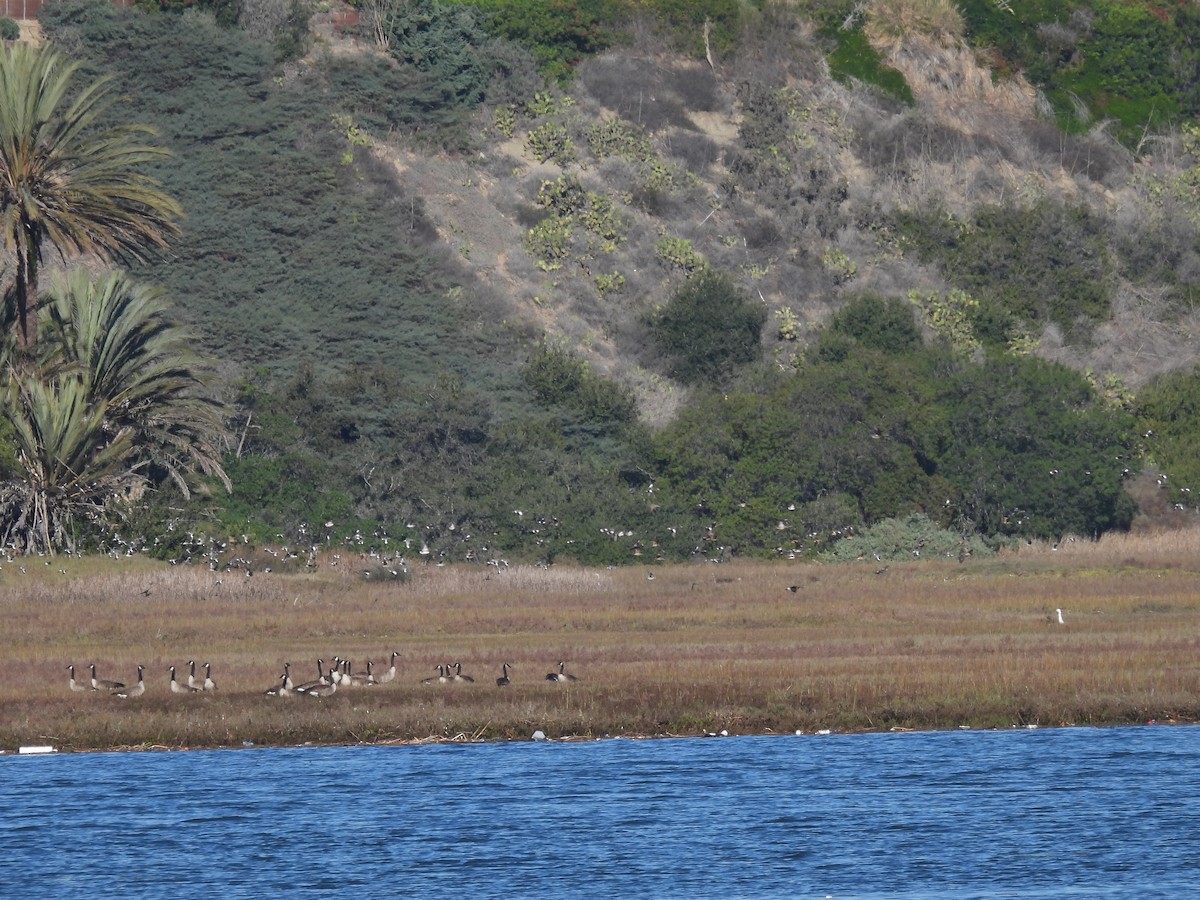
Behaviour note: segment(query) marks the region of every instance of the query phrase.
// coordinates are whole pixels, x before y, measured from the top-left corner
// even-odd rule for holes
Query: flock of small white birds
[[[335,656],[327,669],[323,659],[317,659],[317,678],[296,684],[290,674],[290,663],[286,662],[278,683],[262,692],[265,696],[281,697],[298,696],[327,697],[342,689],[383,685],[396,679],[398,652],[392,652],[389,667],[379,674],[375,674],[373,662],[366,663],[366,672],[354,672],[351,661]],[[75,664],[68,665],[69,678],[68,687],[73,692],[95,692],[127,699],[142,696],[146,690],[144,676],[145,666],[138,665],[136,681],[131,687],[122,682],[97,678],[97,666],[90,664],[90,683],[76,680]],[[180,681],[175,664],[168,667],[170,692],[177,694],[196,694],[217,691],[210,662],[202,664],[203,676],[198,673],[197,663],[189,659],[186,680]],[[473,683],[476,679],[463,673],[461,662],[435,665],[436,675],[422,679],[422,685]],[[557,683],[575,682],[578,678],[565,670],[565,661],[559,661],[557,670],[546,674],[544,680]],[[495,679],[496,687],[508,687],[511,683],[509,672],[513,665],[503,662],[500,676]]]

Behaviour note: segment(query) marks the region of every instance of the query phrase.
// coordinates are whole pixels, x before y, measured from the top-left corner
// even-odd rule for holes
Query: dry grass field
[[[1016,553],[959,562],[919,561],[882,567],[872,560],[846,564],[751,563],[606,570],[472,567],[417,568],[407,582],[371,583],[351,558],[304,575],[214,573],[205,568],[94,559],[19,560],[0,566],[0,750],[49,743],[62,749],[180,747],[528,738],[538,728],[550,738],[864,729],[1043,726],[1200,720],[1200,530],[1029,546]],[[390,684],[340,689],[330,698],[265,696],[289,661],[296,682],[316,676],[316,659],[349,658],[358,672],[370,659],[381,673],[393,651],[399,651],[398,674]],[[133,682],[138,664],[146,666],[146,691],[137,699],[68,690],[68,664],[86,684],[92,662],[101,677]],[[185,696],[168,691],[168,666],[177,665],[183,679],[190,659],[211,663],[217,691]],[[473,683],[423,684],[439,664],[460,662]],[[562,660],[578,680],[559,684],[544,679]],[[510,687],[495,686],[503,662],[512,663]]]

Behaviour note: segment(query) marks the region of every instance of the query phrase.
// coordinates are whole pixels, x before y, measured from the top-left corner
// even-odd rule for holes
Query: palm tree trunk
[[[37,344],[38,292],[38,258],[35,244],[26,233],[22,246],[17,247],[17,269],[14,286],[16,309],[17,346],[23,351],[31,351]]]

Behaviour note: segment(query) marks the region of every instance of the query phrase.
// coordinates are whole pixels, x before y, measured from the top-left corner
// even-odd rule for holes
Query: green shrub
[[[985,343],[1002,346],[1027,325],[1039,328],[1047,322],[1057,323],[1069,337],[1081,337],[1089,323],[1101,322],[1109,316],[1112,286],[1104,222],[1084,207],[1066,207],[1044,200],[1031,206],[987,206],[979,208],[970,222],[959,221],[942,211],[902,217],[901,232],[923,261],[939,263],[950,283],[976,297],[980,304],[970,312],[976,336]]]
[[[740,3],[736,0],[650,0],[646,4],[675,47],[697,58],[704,58],[704,28],[706,21],[711,23],[709,41],[712,51],[719,57],[731,52],[739,45],[750,4]]]
[[[825,30],[824,35],[835,42],[835,49],[827,56],[831,76],[843,82],[859,81],[875,86],[885,93],[907,104],[913,104],[915,99],[902,73],[884,63],[878,52],[870,44],[863,29],[860,25],[850,29],[834,27]]]
[[[831,320],[827,329],[830,334],[848,336],[866,347],[890,354],[902,354],[920,349],[922,345],[921,333],[914,319],[912,308],[907,302],[894,298],[883,298],[871,293],[865,293],[852,298]]]
[[[1195,452],[1200,443],[1200,370],[1194,369],[1165,374],[1138,391],[1135,403],[1137,426],[1148,461],[1167,475],[1166,488],[1175,499],[1193,506],[1200,501],[1200,456]]]
[[[1137,469],[1132,416],[1100,399],[1081,375],[1061,366],[1030,357],[994,356],[977,366],[967,366],[960,376],[944,384],[950,438],[941,457],[940,473],[958,488],[962,524],[985,535],[1017,535],[1054,539],[1065,533],[1094,536],[1109,530],[1128,528],[1135,510],[1133,502],[1122,488],[1122,477]]]
[[[655,257],[673,268],[677,268],[688,275],[704,269],[705,265],[703,258],[697,253],[689,240],[682,238],[668,236],[660,239],[655,246]]]
[[[15,19],[5,16],[0,16],[0,40],[9,41],[17,41],[20,37],[20,28],[19,24]]]
[[[490,34],[510,40],[527,49],[547,77],[562,82],[570,79],[573,66],[586,57],[603,51],[611,42],[611,36],[601,21],[606,4],[597,0],[559,0],[549,3],[532,3],[527,0],[459,0],[478,10],[480,24]]]
[[[759,359],[761,330],[767,319],[766,309],[738,290],[727,275],[709,270],[698,272],[676,291],[664,308],[650,314],[647,323],[656,346],[669,361],[670,374],[685,383],[716,382],[728,377],[739,367]]]
[[[940,527],[923,514],[916,513],[902,518],[892,518],[881,520],[866,530],[838,541],[824,556],[830,560],[847,561],[860,559],[873,562],[902,561],[917,559],[964,559],[969,556],[981,556],[993,554],[995,549],[977,535],[965,536],[958,532]]]
[[[526,148],[537,162],[541,163],[551,160],[561,167],[565,167],[575,160],[576,156],[572,138],[564,125],[551,121],[537,126],[529,132],[526,142]]]
[[[391,37],[390,52],[400,62],[432,77],[441,88],[446,98],[456,103],[474,106],[484,98],[490,78],[490,72],[479,50],[488,40],[487,34],[480,26],[473,10],[462,6],[430,0],[409,0],[396,18]]]
[[[568,350],[542,341],[532,351],[522,372],[525,382],[539,402],[548,406],[565,406],[583,415],[585,420],[593,422],[631,422],[636,414],[636,403],[629,392],[610,380],[598,376],[587,363]]]
[[[1159,129],[1200,109],[1200,16],[1194,4],[1159,6],[1113,0],[1036,0],[1001,4],[991,0],[964,0],[961,5],[972,44],[999,52],[1000,73],[1022,71],[1049,99],[1062,128],[1082,132],[1092,119],[1105,117],[1117,120],[1119,137],[1133,146],[1151,129]],[[1082,102],[1087,114],[1080,118],[1077,107]]]

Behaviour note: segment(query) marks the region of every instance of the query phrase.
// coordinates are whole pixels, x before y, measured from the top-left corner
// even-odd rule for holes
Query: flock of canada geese
[[[341,689],[353,687],[369,687],[392,682],[396,677],[398,652],[392,652],[389,667],[378,675],[374,674],[372,661],[367,663],[365,672],[354,672],[350,661],[336,656],[327,669],[323,659],[317,659],[317,678],[296,684],[290,676],[290,662],[286,662],[278,683],[262,692],[267,696],[284,697],[296,695],[326,698]],[[90,666],[90,683],[77,680],[75,664],[68,665],[70,691],[103,693],[125,699],[140,697],[145,693],[144,666],[137,666],[137,680],[131,687],[122,682],[97,678],[97,667],[93,662]],[[217,686],[212,677],[211,663],[202,663],[203,677],[198,672],[197,662],[190,660],[186,680],[181,682],[177,677],[177,666],[168,666],[170,692],[177,694],[191,694],[217,691]],[[476,679],[462,673],[462,662],[435,665],[436,675],[422,679],[421,683],[427,685],[440,684],[473,683]],[[544,680],[559,683],[574,682],[578,677],[565,671],[565,661],[559,661],[557,670],[546,674]],[[498,688],[511,685],[509,671],[514,667],[507,662],[502,664],[501,675],[494,680]]]

